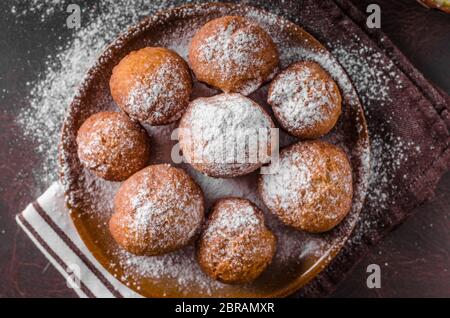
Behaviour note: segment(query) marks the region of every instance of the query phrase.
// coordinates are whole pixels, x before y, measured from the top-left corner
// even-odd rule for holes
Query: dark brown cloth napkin
[[[390,231],[406,219],[412,209],[433,196],[435,187],[440,177],[450,166],[450,113],[450,98],[432,85],[411,64],[389,39],[379,29],[369,29],[366,25],[366,16],[347,0],[322,1],[309,0],[298,2],[298,10],[289,18],[302,26],[332,51],[349,74],[358,92],[364,107],[371,139],[373,157],[372,162],[374,174],[360,218],[352,235],[341,252],[325,270],[309,284],[298,292],[294,296],[313,297],[329,295],[371,247]]]

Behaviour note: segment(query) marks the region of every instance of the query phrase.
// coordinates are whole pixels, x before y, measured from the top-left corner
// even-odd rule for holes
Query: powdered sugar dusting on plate
[[[183,286],[177,291],[183,295],[189,295],[192,291],[187,287],[195,285],[198,288],[196,292],[202,292],[210,295],[214,290],[219,290],[227,288],[227,285],[211,280],[200,268],[196,259],[196,252],[193,245],[189,245],[183,249],[175,252],[159,256],[150,257],[133,255],[123,250],[118,250],[115,255],[121,260],[121,264],[127,269],[121,280],[130,282],[138,291],[142,287],[137,283],[133,283],[133,277],[138,276],[148,277],[156,282],[160,281],[164,281],[163,285],[168,289],[176,288],[176,286]],[[113,268],[116,264],[111,264]],[[165,295],[163,290],[163,297]]]

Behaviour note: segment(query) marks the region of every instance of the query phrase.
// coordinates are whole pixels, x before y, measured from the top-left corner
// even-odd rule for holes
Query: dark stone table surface
[[[66,282],[18,227],[14,219],[15,214],[22,210],[36,195],[39,190],[30,174],[17,175],[18,171],[32,171],[35,163],[35,145],[21,143],[20,131],[14,122],[15,117],[26,104],[27,82],[45,70],[46,57],[56,45],[69,39],[69,32],[53,27],[47,30],[36,27],[40,19],[28,19],[18,26],[3,18],[0,22],[0,250],[0,297],[76,297],[75,293],[66,287]],[[375,247],[354,269],[334,293],[333,297],[450,297],[450,225],[449,221],[450,203],[450,173],[445,173],[437,187],[435,197],[415,211],[413,215]],[[352,1],[363,10],[371,3],[377,3],[381,5],[382,29],[425,76],[444,91],[450,94],[450,16],[435,10],[429,10],[410,0]],[[381,266],[382,288],[373,290],[366,287],[367,265],[375,263]],[[0,1],[0,11],[4,18],[10,10],[11,1]],[[61,25],[66,18],[63,14],[60,19],[56,18],[55,25]]]

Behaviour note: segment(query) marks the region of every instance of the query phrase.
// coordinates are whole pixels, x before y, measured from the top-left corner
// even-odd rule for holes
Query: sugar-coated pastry
[[[266,174],[261,176],[259,184],[259,191],[266,206],[286,224],[297,229],[315,233],[328,231],[340,223],[350,210],[352,203],[353,190],[351,166],[346,155],[340,148],[325,142],[317,140],[296,143],[281,151],[278,171],[273,174]]]
[[[112,97],[119,107],[132,118],[144,124],[157,125],[165,125],[177,120],[188,104],[192,88],[192,80],[187,63],[176,53],[168,49],[159,47],[147,47],[127,54],[114,68],[110,80],[110,89]]]
[[[203,194],[200,188],[195,182],[184,170],[173,167],[168,164],[151,165],[135,174],[123,183],[115,196],[114,205],[114,213],[109,223],[109,228],[113,237],[119,245],[131,253],[139,255],[158,255],[170,252],[180,248],[189,243],[200,230],[204,216],[204,201]]]
[[[131,121],[125,114],[117,112],[99,112],[89,117],[81,126],[77,134],[78,157],[83,165],[96,175],[107,180],[114,181],[122,181],[143,168],[148,164],[150,157],[150,151],[149,138],[144,128],[137,123]]]
[[[320,65],[315,62],[309,61],[301,61],[293,64],[276,76],[270,86],[268,96],[268,102],[272,107],[275,116],[282,127],[292,135],[296,136],[303,139],[311,139],[319,137],[329,132],[335,125],[341,113],[341,97],[339,89],[337,85],[331,77]]]
[[[240,16],[226,16],[209,21],[194,35],[189,48],[189,63],[198,80],[204,82],[225,92],[237,92],[247,95],[259,88],[265,82],[271,79],[275,74],[279,61],[277,48],[270,36],[259,25]]]
[[[180,122],[179,138],[180,146],[185,160],[202,173],[215,177],[232,177],[247,174],[257,169],[263,164],[270,161],[271,145],[271,129],[274,125],[269,115],[254,101],[238,93],[222,94],[206,98],[199,98],[191,102]]]
[[[201,267],[212,278],[228,284],[241,284],[253,281],[264,271],[271,262],[275,254],[276,248],[276,238],[269,229],[265,226],[264,215],[258,207],[248,200],[239,198],[225,198],[217,201],[214,205],[198,244],[198,260]]]

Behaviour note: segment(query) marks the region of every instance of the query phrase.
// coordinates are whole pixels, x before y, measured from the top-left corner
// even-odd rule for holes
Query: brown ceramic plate
[[[149,297],[276,297],[285,296],[302,287],[328,265],[339,251],[351,233],[359,215],[365,195],[369,173],[369,141],[363,111],[353,86],[342,68],[324,47],[300,27],[280,17],[251,7],[227,4],[204,4],[186,6],[164,11],[145,19],[114,41],[99,58],[96,64],[91,68],[69,108],[63,127],[60,149],[61,177],[74,224],[84,242],[99,262],[120,280],[142,295]],[[314,235],[294,230],[283,225],[267,211],[256,190],[259,171],[246,176],[230,179],[215,179],[204,176],[185,164],[180,164],[202,186],[208,209],[216,199],[227,196],[238,196],[250,199],[264,210],[269,226],[278,237],[277,253],[273,262],[263,274],[252,284],[237,286],[226,285],[211,280],[202,273],[195,260],[195,250],[192,245],[174,253],[156,257],[139,257],[126,253],[117,246],[108,232],[107,223],[111,215],[113,197],[120,184],[105,181],[95,177],[82,167],[77,157],[76,132],[87,117],[96,112],[107,110],[118,110],[110,95],[108,83],[113,68],[128,52],[147,46],[161,46],[171,48],[186,58],[187,47],[194,32],[209,20],[226,15],[237,15],[244,16],[262,25],[277,43],[280,52],[282,67],[300,59],[313,59],[320,63],[337,81],[343,97],[343,112],[336,127],[324,138],[342,147],[347,153],[351,161],[354,177],[354,196],[352,209],[347,217],[332,231],[319,235]],[[146,127],[152,140],[153,163],[171,162],[170,152],[177,141],[171,139],[172,130],[178,126],[174,124],[160,127]],[[213,95],[219,93],[196,81],[193,97]],[[250,96],[270,112],[266,102],[267,84]],[[285,146],[297,140],[281,131],[281,145]]]

